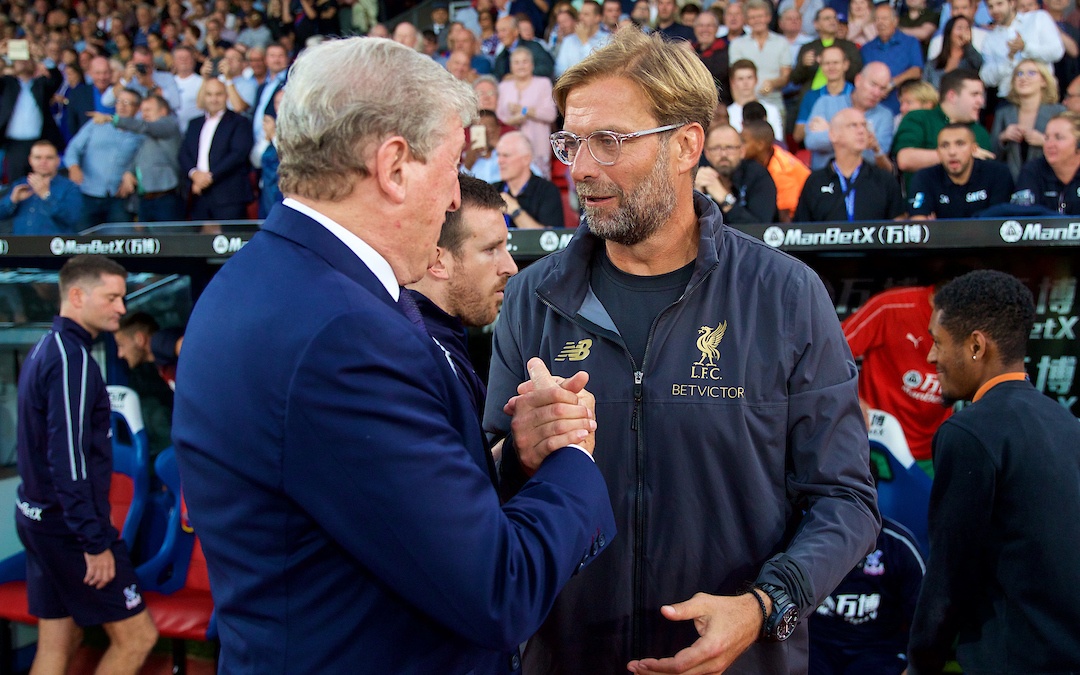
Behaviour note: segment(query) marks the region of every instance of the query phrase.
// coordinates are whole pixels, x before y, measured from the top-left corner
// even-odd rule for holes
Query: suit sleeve
[[[423,343],[421,335],[401,321],[371,322],[369,313],[340,316],[319,331],[301,358],[291,384],[285,428],[284,491],[311,514],[337,543],[392,590],[429,617],[472,642],[496,649],[512,648],[536,631],[558,592],[575,571],[614,536],[614,521],[605,484],[595,464],[580,451],[566,447],[552,454],[516,498],[502,506],[476,456],[485,451],[480,436],[471,410],[459,409],[461,425],[452,424],[453,375],[432,345]],[[358,350],[357,343],[393,345],[393,350]],[[311,461],[314,447],[319,448],[319,461]]]
[[[987,582],[987,573],[979,562],[990,559],[982,535],[991,528],[996,474],[992,461],[978,441],[967,431],[947,421],[934,436],[933,447],[935,477],[931,489],[929,515],[930,560],[916,607],[908,653],[910,674],[939,673],[949,655],[959,628],[960,619],[981,599],[981,590]]]
[[[249,157],[254,140],[249,126],[242,117],[234,113],[227,129],[223,129],[225,120],[222,120],[222,125],[218,127],[218,132],[226,131],[228,135],[227,142],[225,155],[215,162],[212,157],[210,165],[210,172],[216,176],[232,174],[241,169],[245,170],[250,166]]]
[[[85,349],[65,351],[61,345],[55,344],[59,349],[59,360],[46,374],[46,384],[48,399],[47,426],[47,448],[49,469],[63,513],[64,521],[77,538],[84,551],[91,554],[101,553],[110,545],[109,534],[101,528],[93,503],[95,487],[87,474],[87,455],[91,448],[93,436],[91,432],[92,410],[87,393],[87,376],[89,368],[96,368]]]
[[[180,147],[178,157],[181,176],[183,180],[190,181],[188,174],[196,166],[198,147],[199,134],[202,124],[197,122],[197,120],[193,120],[189,125]]]
[[[875,545],[880,523],[875,491],[870,475],[867,433],[857,396],[857,372],[832,305],[820,280],[809,269],[798,269],[786,285],[785,316],[791,317],[784,327],[784,341],[792,346],[792,362],[788,378],[787,489],[794,513],[803,512],[794,535],[784,551],[771,558],[760,571],[756,582],[775,584],[787,590],[803,615],[807,617]]]

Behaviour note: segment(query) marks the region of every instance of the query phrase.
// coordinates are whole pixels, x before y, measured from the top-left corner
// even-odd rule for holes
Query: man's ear
[[[680,173],[690,171],[698,165],[705,144],[705,131],[699,123],[690,123],[678,131],[676,135],[678,151],[677,156],[678,166]]]
[[[428,273],[437,279],[444,281],[449,280],[451,272],[449,266],[453,264],[447,259],[452,255],[449,251],[443,247],[437,246],[437,254],[436,261],[428,269]]]
[[[381,143],[375,151],[371,171],[377,180],[379,188],[393,204],[401,204],[405,202],[408,164],[413,159],[406,139],[400,136],[392,136]]]

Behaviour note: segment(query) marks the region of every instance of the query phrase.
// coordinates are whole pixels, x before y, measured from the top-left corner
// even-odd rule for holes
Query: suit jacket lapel
[[[262,225],[262,229],[274,233],[310,250],[322,258],[332,267],[364,287],[396,311],[400,311],[379,280],[355,254],[339,239],[319,223],[304,214],[286,206],[277,205]]]

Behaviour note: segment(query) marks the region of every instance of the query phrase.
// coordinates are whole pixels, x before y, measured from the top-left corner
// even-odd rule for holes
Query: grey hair
[[[367,160],[372,149],[391,136],[403,136],[415,158],[423,162],[446,137],[446,124],[455,114],[465,126],[471,124],[477,113],[476,97],[469,85],[459,81],[429,57],[385,38],[358,37],[327,41],[303,51],[291,69],[277,117],[276,141],[280,156],[279,180],[282,192],[318,200],[340,201],[350,194],[357,178],[369,175]]]

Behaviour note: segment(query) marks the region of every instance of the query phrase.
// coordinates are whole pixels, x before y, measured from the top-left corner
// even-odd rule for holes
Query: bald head
[[[829,137],[836,155],[838,159],[849,158],[860,155],[867,149],[869,143],[867,122],[863,112],[854,108],[847,108],[835,114],[830,123]]]
[[[855,107],[865,111],[878,105],[889,94],[889,85],[891,81],[891,74],[887,65],[882,62],[875,61],[867,64],[855,78],[855,90],[852,95],[852,102]]]

